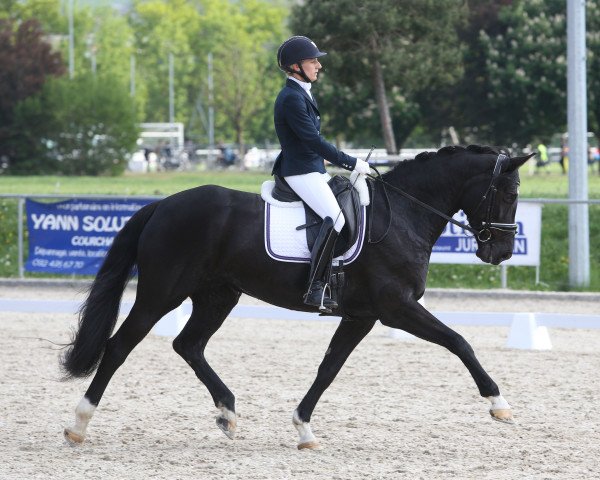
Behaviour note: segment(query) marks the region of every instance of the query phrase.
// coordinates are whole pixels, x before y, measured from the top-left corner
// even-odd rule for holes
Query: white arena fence
[[[510,328],[506,342],[506,348],[538,350],[548,350],[552,348],[548,328],[600,329],[600,315],[573,314],[489,312],[432,312],[436,317],[449,326],[497,326]],[[317,321],[340,321],[340,317],[320,316],[316,313],[300,312],[268,305],[237,305],[230,314],[229,317],[286,320]],[[6,299],[0,299],[0,312],[43,313],[59,313],[76,315],[81,302],[60,300]],[[154,334],[163,336],[174,337],[179,333],[189,318],[192,308],[191,302],[187,301],[161,319],[153,329]],[[408,340],[414,337],[404,332],[390,329],[389,337],[401,340]],[[134,303],[130,301],[123,301],[121,305],[121,315],[127,315]],[[600,299],[600,295],[593,295],[594,298]]]

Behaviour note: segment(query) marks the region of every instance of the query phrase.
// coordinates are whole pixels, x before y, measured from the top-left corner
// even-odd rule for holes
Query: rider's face
[[[310,80],[311,82],[315,82],[317,79],[319,70],[323,67],[322,66],[316,57],[312,59],[307,59],[302,61],[302,67],[306,75]]]

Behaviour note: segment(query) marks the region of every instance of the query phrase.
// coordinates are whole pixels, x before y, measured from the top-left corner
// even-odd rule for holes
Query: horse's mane
[[[412,159],[405,160],[397,163],[388,173],[390,173],[398,169],[410,168],[410,166],[417,166],[419,163],[436,158],[449,157],[461,153],[469,152],[479,154],[492,154],[497,155],[500,153],[507,153],[506,148],[488,146],[486,145],[471,145],[465,146],[454,145],[443,147],[436,151],[424,151],[418,154]]]
[[[443,147],[436,152],[426,151],[420,153],[413,159],[417,161],[426,160],[434,157],[443,156],[448,156],[463,152],[468,152],[484,154],[486,153],[498,155],[501,151],[499,148],[485,145],[471,145],[467,146],[447,146]]]
[[[424,163],[432,160],[450,158],[461,153],[486,154],[498,155],[500,153],[504,153],[508,154],[508,150],[504,148],[484,145],[474,145],[462,146],[455,145],[443,147],[436,151],[424,151],[415,156],[414,158],[399,162],[391,169],[382,175],[390,180],[397,178],[399,180],[409,177],[414,180],[418,178],[424,177],[427,184],[433,182],[435,176],[431,176],[431,171],[428,167],[424,167]],[[440,161],[440,168],[447,168]]]

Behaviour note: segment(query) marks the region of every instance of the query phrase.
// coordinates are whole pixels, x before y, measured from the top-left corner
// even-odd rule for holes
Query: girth
[[[345,252],[357,241],[359,233],[360,205],[360,200],[358,192],[352,185],[347,177],[339,175],[335,175],[327,182],[331,189],[339,204],[346,221],[344,227],[340,233],[334,251],[334,256],[339,256]],[[298,230],[302,229],[306,229],[308,248],[312,251],[314,243],[319,231],[322,220],[304,201],[306,223],[297,227]],[[286,202],[303,201],[291,188],[284,179],[274,174],[275,186],[272,192],[273,198],[282,202]]]

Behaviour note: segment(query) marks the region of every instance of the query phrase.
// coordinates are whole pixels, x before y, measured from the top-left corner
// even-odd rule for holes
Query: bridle
[[[509,160],[508,156],[504,154],[499,154],[496,160],[490,183],[481,200],[471,215],[475,215],[475,214],[489,196],[489,201],[487,205],[485,220],[482,222],[480,227],[476,234],[478,239],[483,243],[489,241],[492,237],[492,230],[496,230],[515,234],[518,228],[517,223],[500,223],[491,221],[492,211],[497,191],[496,181],[501,172],[503,164]]]
[[[492,209],[497,191],[496,182],[502,170],[502,166],[510,159],[507,155],[500,153],[497,158],[489,185],[471,216],[475,214],[489,197],[486,212],[486,218],[481,224],[479,228],[475,228],[470,225],[460,222],[431,206],[421,201],[399,188],[385,181],[375,166],[371,165],[371,168],[378,174],[375,176],[370,174],[366,175],[373,180],[382,183],[384,193],[390,212],[390,219],[386,231],[381,238],[376,241],[372,241],[370,237],[371,227],[371,221],[369,227],[369,243],[379,243],[386,237],[391,225],[391,204],[386,189],[388,187],[424,208],[443,218],[449,222],[473,234],[480,242],[485,243],[491,240],[493,230],[515,234],[518,228],[517,223],[500,223],[491,221]],[[372,221],[373,215],[370,216]]]

